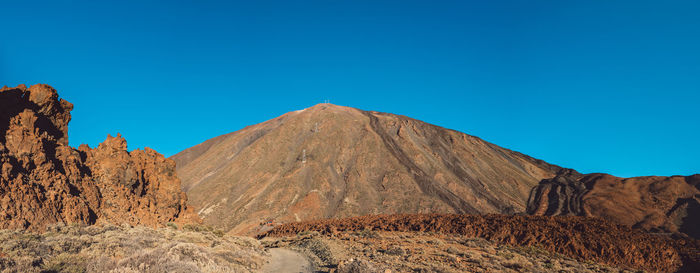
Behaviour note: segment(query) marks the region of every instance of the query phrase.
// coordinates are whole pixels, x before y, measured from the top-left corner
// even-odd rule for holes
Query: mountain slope
[[[505,149],[471,136],[398,115],[366,111],[328,104],[320,104],[310,108],[289,113],[263,123],[247,127],[239,131],[217,137],[183,151],[171,157],[177,164],[177,171],[191,202],[205,222],[239,233],[251,231],[264,221],[290,222],[302,220],[384,213],[444,212],[449,213],[502,213],[523,212],[531,189],[542,179],[553,177],[561,168],[516,152]]]
[[[582,175],[575,172],[562,173],[555,178],[543,180],[532,192],[527,209],[529,214],[540,215],[575,215],[601,218],[614,222],[655,232],[681,232],[695,238],[700,238],[700,174],[689,176],[656,176],[621,178],[605,174],[592,174]]]

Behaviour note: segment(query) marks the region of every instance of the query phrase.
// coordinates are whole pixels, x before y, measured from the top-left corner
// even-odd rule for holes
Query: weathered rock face
[[[532,192],[528,204],[527,213],[537,215],[575,215],[601,218],[614,222],[644,229],[655,232],[682,232],[696,238],[700,238],[700,175],[663,177],[659,176],[621,178],[605,174],[590,174],[584,175],[571,171],[563,172],[555,178],[543,180]]]
[[[278,118],[209,140],[171,157],[176,161],[180,177],[191,201],[205,222],[238,233],[244,233],[255,229],[261,222],[273,219],[277,222],[282,222],[383,213],[413,213],[434,212],[457,213],[505,213],[524,212],[530,191],[541,179],[553,177],[561,168],[497,146],[475,137],[429,124],[403,116],[367,111],[327,104],[321,104],[307,109],[288,113]]]
[[[150,149],[127,152],[126,142],[121,136],[111,137],[94,150],[83,144],[78,150],[68,146],[67,130],[73,104],[58,98],[57,91],[47,85],[40,84],[27,88],[23,85],[13,88],[3,87],[0,91],[0,228],[42,229],[53,223],[76,223],[93,224],[101,221],[156,226],[170,221],[190,222],[199,220],[186,203],[187,197],[180,189],[180,182],[176,175],[174,162]]]

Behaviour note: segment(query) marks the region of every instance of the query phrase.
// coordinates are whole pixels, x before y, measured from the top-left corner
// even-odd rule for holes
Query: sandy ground
[[[270,248],[269,250],[271,257],[268,263],[264,265],[263,272],[295,273],[307,273],[313,272],[312,265],[306,257],[295,251],[283,248]]]

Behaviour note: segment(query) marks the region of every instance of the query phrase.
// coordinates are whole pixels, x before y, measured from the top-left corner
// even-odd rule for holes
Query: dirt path
[[[298,252],[292,250],[281,248],[270,248],[269,250],[271,257],[268,263],[264,265],[262,271],[264,272],[295,273],[308,273],[313,272],[311,264],[308,259]]]

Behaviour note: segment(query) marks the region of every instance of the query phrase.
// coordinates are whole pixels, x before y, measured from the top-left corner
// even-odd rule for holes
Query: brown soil
[[[558,253],[583,261],[593,261],[614,266],[662,272],[675,272],[679,271],[698,272],[700,243],[696,240],[687,238],[672,238],[665,236],[651,234],[622,225],[614,224],[599,219],[568,216],[555,217],[537,216],[476,215],[432,214],[406,214],[402,215],[377,215],[356,217],[341,219],[332,219],[283,224],[258,236],[262,238],[268,236],[288,236],[307,231],[315,231],[330,235],[347,231],[377,230],[386,231],[413,231],[460,235],[483,238],[497,243],[515,246],[532,246]]]

